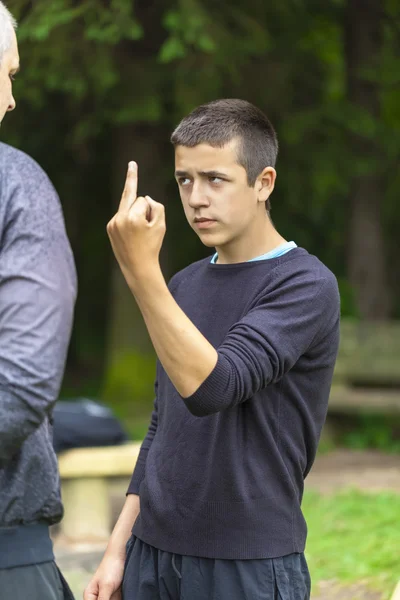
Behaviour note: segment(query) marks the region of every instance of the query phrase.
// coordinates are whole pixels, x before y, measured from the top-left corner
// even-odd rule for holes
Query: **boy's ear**
[[[276,170],[272,167],[266,167],[260,174],[257,179],[257,185],[258,197],[259,201],[266,202],[274,189],[276,177]]]

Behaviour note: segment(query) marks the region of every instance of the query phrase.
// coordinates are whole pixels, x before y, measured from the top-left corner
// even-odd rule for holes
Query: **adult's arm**
[[[30,434],[38,428],[52,408],[59,393],[72,326],[74,305],[76,296],[76,274],[71,249],[67,238],[59,199],[51,183],[40,167],[31,159],[22,153],[17,153],[9,165],[2,164],[0,196],[2,216],[0,234],[0,461],[6,461],[12,458]]]

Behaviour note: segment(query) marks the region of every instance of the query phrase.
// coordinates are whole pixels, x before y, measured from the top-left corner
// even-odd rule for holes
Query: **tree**
[[[272,200],[272,216],[280,231],[319,256],[339,276],[344,314],[373,317],[389,315],[389,293],[377,294],[385,282],[385,248],[395,251],[400,223],[400,212],[397,200],[400,180],[396,170],[400,149],[399,36],[399,8],[394,0],[385,0],[374,24],[375,3],[352,0],[286,0],[273,4],[258,0],[175,0],[163,1],[101,0],[14,0],[12,9],[20,21],[19,33],[22,67],[16,89],[19,104],[8,139],[37,157],[49,172],[61,196],[78,265],[80,287],[69,367],[85,372],[88,363],[95,378],[105,371],[106,397],[129,404],[151,397],[155,358],[141,317],[113,258],[104,227],[116,208],[122,189],[128,159],[138,159],[141,190],[167,204],[167,233],[162,263],[166,277],[207,252],[186,225],[173,179],[173,153],[167,139],[177,121],[196,105],[218,97],[242,97],[255,103],[268,114],[278,130],[281,145],[277,185]],[[375,46],[365,36],[377,30]],[[366,244],[374,236],[376,253]],[[400,315],[400,288],[396,296]],[[350,300],[355,289],[356,303]]]
[[[348,100],[359,110],[368,129],[364,131],[360,128],[351,134],[351,142],[354,155],[358,158],[354,163],[354,174],[351,179],[350,196],[349,251],[349,277],[356,292],[357,302],[361,316],[368,319],[385,319],[390,315],[391,301],[387,273],[387,265],[382,205],[386,199],[385,171],[383,167],[386,151],[379,137],[381,130],[378,124],[381,117],[381,92],[377,75],[381,64],[384,40],[384,9],[380,0],[347,0],[345,30],[345,49],[347,76]]]

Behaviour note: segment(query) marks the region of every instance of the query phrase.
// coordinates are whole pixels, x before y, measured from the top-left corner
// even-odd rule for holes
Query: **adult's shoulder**
[[[43,168],[30,156],[21,150],[0,142],[0,194],[2,211],[9,215],[17,211],[31,211],[35,213],[47,214],[50,219],[57,219],[61,209],[59,197],[52,183]]]
[[[177,288],[182,282],[186,281],[197,274],[199,272],[205,269],[210,262],[211,256],[198,260],[179,271],[171,277],[168,286],[171,292],[177,289]]]
[[[41,166],[30,156],[21,150],[4,143],[0,142],[0,170],[3,177],[10,178],[14,178],[22,181],[26,181],[33,178],[39,180],[48,179],[47,175]]]

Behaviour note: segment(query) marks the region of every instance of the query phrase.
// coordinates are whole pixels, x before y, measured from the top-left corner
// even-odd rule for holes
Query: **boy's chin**
[[[215,248],[216,243],[210,240],[205,240],[200,237],[201,241],[203,245],[209,248]]]
[[[196,232],[199,238],[203,245],[209,248],[214,248],[218,246],[224,245],[225,241],[221,235],[217,235],[214,233],[204,231],[202,232]]]

